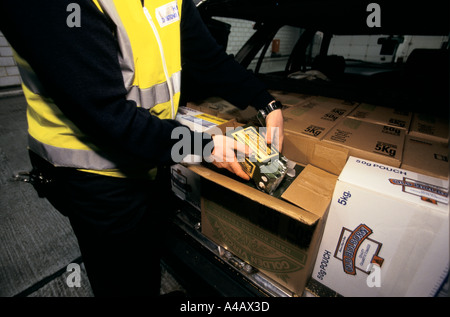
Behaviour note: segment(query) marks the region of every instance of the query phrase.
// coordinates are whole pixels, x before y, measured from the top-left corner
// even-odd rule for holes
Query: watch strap
[[[281,102],[275,100],[271,102],[270,102],[267,106],[260,110],[262,115],[264,116],[264,118],[270,113],[275,110],[280,109],[282,109],[282,105]]]

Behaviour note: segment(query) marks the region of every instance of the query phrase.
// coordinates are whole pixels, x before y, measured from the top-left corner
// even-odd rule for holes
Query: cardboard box
[[[325,134],[354,109],[354,105],[343,101],[339,102],[320,102],[315,98],[311,98],[300,104],[283,107],[284,125],[284,130],[293,133],[309,136],[318,140],[322,139]]]
[[[235,120],[241,123],[246,123],[255,118],[257,112],[255,108],[251,107],[250,106],[244,109],[241,109],[221,98],[216,97],[212,97],[198,102],[190,102],[185,105],[189,108],[209,114],[223,119],[230,120]]]
[[[350,156],[354,156],[390,165],[396,167],[400,166],[402,157],[404,142],[406,133],[404,129],[381,125],[350,118],[345,118],[328,133],[321,142],[325,143],[339,145],[348,149]]]
[[[407,135],[405,141],[404,151],[401,168],[427,175],[444,179],[448,179],[449,171],[449,165],[448,154],[449,150],[447,145],[443,143]]]
[[[448,182],[443,180],[363,159],[350,157],[337,182],[319,251],[312,276],[314,280],[343,296],[433,296],[439,289],[448,274],[449,250],[449,225]]]
[[[311,274],[323,229],[325,219],[337,176],[331,174],[310,165],[306,166],[302,172],[286,190],[280,199],[253,188],[244,183],[200,165],[189,167],[202,177],[202,226],[202,233],[217,244],[223,247],[273,280],[297,295],[301,295]]]
[[[305,165],[311,164],[331,173],[338,175],[340,173],[344,166],[348,157],[349,150],[343,147],[328,143],[319,142],[318,140],[287,131],[285,131],[282,154],[289,159]]]
[[[322,232],[325,219],[337,176],[311,165],[306,166],[289,185],[280,197],[270,195],[255,188],[251,181],[246,182],[224,170],[217,171],[213,168],[200,164],[188,165],[188,169],[200,177],[201,196],[202,232],[208,238],[258,269],[267,276],[296,294],[301,295],[312,270]],[[235,120],[231,120],[217,127],[214,132],[229,133],[229,129],[233,129],[243,126]]]
[[[409,112],[387,107],[373,105],[365,103],[362,103],[355,108],[348,116],[348,117],[360,120],[374,123],[383,125],[396,127],[404,129],[408,131],[410,127],[412,116],[412,112]]]
[[[413,116],[412,123],[410,129],[409,135],[420,138],[427,139],[433,141],[440,142],[448,144],[449,132],[449,124],[448,117],[437,117],[433,115],[415,113]]]

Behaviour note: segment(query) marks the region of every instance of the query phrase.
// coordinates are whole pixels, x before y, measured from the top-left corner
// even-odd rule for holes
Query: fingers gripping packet
[[[268,146],[264,137],[260,135],[254,126],[249,126],[241,129],[234,130],[231,135],[235,140],[248,146],[251,150],[251,154],[243,160],[239,160],[240,165],[250,178],[254,181],[257,188],[271,195],[277,188],[285,176],[288,169],[287,164],[288,160],[278,152],[278,150],[273,147]]]

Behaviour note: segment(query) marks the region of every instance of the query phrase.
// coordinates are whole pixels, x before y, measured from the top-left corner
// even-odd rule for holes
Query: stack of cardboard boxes
[[[175,190],[178,195],[201,210],[203,234],[298,296],[302,295],[311,276],[323,288],[344,296],[420,295],[431,295],[445,275],[448,264],[448,123],[432,120],[416,114],[400,112],[388,108],[330,98],[272,91],[273,95],[283,103],[285,138],[282,154],[304,168],[278,199],[249,186],[240,180],[200,164],[185,166],[178,164],[172,168]],[[372,225],[362,226],[364,215],[376,213],[374,206],[380,208],[376,230],[384,233],[383,240],[400,232],[398,239],[390,238],[397,245],[389,254],[393,260],[379,252],[380,245],[369,239],[363,240],[373,248],[357,248],[371,264],[384,257],[383,272],[388,272],[389,278],[405,265],[404,256],[411,253],[413,262],[422,253],[432,257],[438,256],[436,249],[446,249],[446,263],[434,266],[435,270],[421,279],[433,281],[426,291],[413,293],[408,286],[420,289],[420,279],[396,290],[395,285],[377,292],[359,292],[357,288],[368,286],[353,284],[354,293],[344,292],[337,286],[341,281],[329,284],[317,278],[325,250],[342,266],[344,256],[326,249],[326,242],[334,245],[346,237],[354,237],[368,228],[375,232]],[[241,111],[221,99],[210,99],[200,104],[189,103],[187,107],[230,121],[216,126],[224,131],[251,122],[256,112],[251,108]],[[379,171],[408,173],[404,178],[385,177],[394,183],[396,189],[420,197],[420,201],[412,201],[408,198],[393,198],[386,194],[390,191],[382,181],[379,188],[371,188],[371,182],[376,183]],[[410,279],[424,273],[425,260],[416,265],[408,265],[406,273],[398,275],[398,279]],[[355,212],[346,214],[354,223],[343,229],[338,208],[349,201],[360,201],[348,204]],[[426,193],[439,191],[439,196],[416,194],[416,188],[422,186],[432,188]],[[378,164],[377,171],[360,169],[360,165]],[[334,190],[343,184],[350,184],[355,188]],[[415,230],[426,218],[427,222],[424,230]],[[365,191],[361,198],[354,198],[358,190]],[[360,178],[356,180],[349,176],[356,171]],[[410,240],[405,249],[401,251],[402,243]],[[422,241],[417,249],[413,246],[418,240]],[[364,266],[365,275],[371,273]],[[425,155],[419,155],[426,146]],[[328,273],[327,277],[340,275]],[[401,210],[397,214],[393,206]],[[365,188],[361,177],[366,179]],[[428,244],[432,250],[427,254]],[[327,220],[329,212],[332,221]],[[438,223],[447,225],[435,227]],[[195,193],[186,189],[196,189]],[[386,245],[382,251],[390,249]],[[339,236],[334,238],[337,229]],[[397,231],[391,231],[393,225]]]
[[[201,210],[201,230],[203,234],[217,244],[249,264],[293,294],[301,295],[311,274],[317,251],[324,227],[324,220],[334,188],[338,176],[310,164],[303,165],[300,173],[293,179],[278,198],[256,189],[250,182],[243,181],[223,171],[216,171],[210,166],[199,164],[186,166],[178,164],[172,167],[172,188],[178,196]],[[239,128],[242,124],[233,119],[217,127],[225,134],[228,128]],[[340,163],[345,165],[345,159]]]

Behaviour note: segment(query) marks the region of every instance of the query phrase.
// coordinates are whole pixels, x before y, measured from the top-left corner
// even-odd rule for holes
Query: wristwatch
[[[267,106],[257,112],[265,119],[269,113],[273,111],[278,109],[282,109],[282,105],[281,102],[274,100],[267,105]]]

